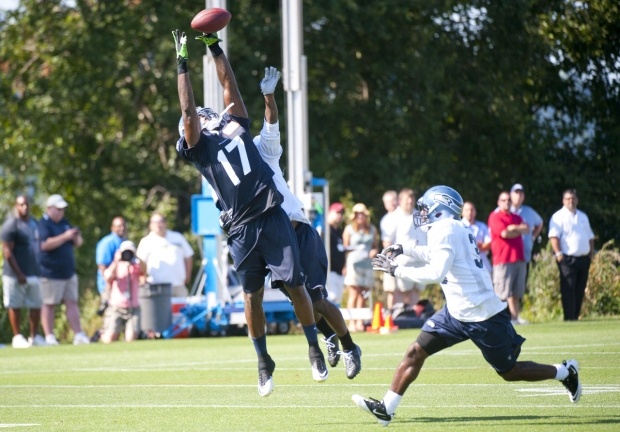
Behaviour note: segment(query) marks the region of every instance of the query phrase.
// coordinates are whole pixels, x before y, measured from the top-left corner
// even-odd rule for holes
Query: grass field
[[[417,336],[419,330],[401,330],[391,335],[355,334],[354,338],[363,349],[363,371],[353,382],[346,379],[342,363],[330,371],[330,378],[323,385],[312,381],[307,359],[305,339],[300,335],[270,336],[267,345],[276,364],[274,393],[266,398],[258,397],[255,353],[251,343],[244,337],[142,341],[130,344],[46,347],[23,350],[0,349],[0,428],[10,430],[78,431],[352,431],[356,432],[382,429],[370,415],[361,411],[350,399],[356,393],[381,399],[406,346]],[[620,319],[568,323],[533,324],[516,329],[527,339],[520,358],[546,363],[555,363],[573,357],[580,361],[583,393],[580,403],[571,404],[563,387],[557,380],[534,383],[504,383],[485,362],[473,344],[466,342],[429,358],[420,376],[405,396],[389,429],[432,431],[620,431]]]

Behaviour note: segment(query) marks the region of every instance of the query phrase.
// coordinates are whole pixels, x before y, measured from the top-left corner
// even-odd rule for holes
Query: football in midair
[[[195,15],[191,22],[192,29],[205,33],[214,33],[221,30],[229,23],[232,16],[231,13],[224,9],[218,8],[208,8],[210,9],[205,9]]]

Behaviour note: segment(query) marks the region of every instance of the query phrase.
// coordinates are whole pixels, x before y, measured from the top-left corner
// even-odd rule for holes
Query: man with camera
[[[107,319],[105,320],[104,331],[100,339],[102,343],[110,343],[119,339],[120,333],[124,332],[125,341],[129,342],[138,339],[140,332],[140,310],[139,297],[140,278],[143,273],[141,263],[136,257],[136,247],[132,241],[123,241],[115,254],[113,263],[104,271],[104,277],[107,283],[104,297],[107,301],[103,304],[109,308]]]

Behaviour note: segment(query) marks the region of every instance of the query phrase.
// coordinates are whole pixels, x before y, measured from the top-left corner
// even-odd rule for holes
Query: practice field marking
[[[524,388],[515,390],[518,392],[523,393],[520,397],[534,397],[555,396],[567,394],[566,390],[558,388],[559,389],[543,388]],[[612,386],[584,386],[582,389],[582,394],[589,395],[607,393],[620,393],[620,386],[610,385]]]
[[[203,409],[207,408],[218,409],[255,409],[259,410],[272,409],[318,409],[322,410],[329,409],[344,409],[348,408],[355,409],[359,408],[355,405],[351,404],[343,405],[331,405],[327,406],[319,405],[262,405],[250,404],[244,405],[202,404],[133,404],[119,403],[117,404],[62,404],[0,405],[0,408],[17,408],[40,409],[47,408],[70,409],[98,409],[125,408],[172,409],[186,408],[193,409]],[[418,409],[475,409],[486,408],[540,410],[564,408],[577,409],[616,409],[620,408],[620,404],[610,405],[597,405],[575,404],[564,403],[566,404],[542,405],[487,404],[460,404],[432,405],[416,404],[418,405],[400,404],[399,409],[407,408]]]
[[[41,424],[1,424],[0,422],[0,428],[9,428],[26,427],[41,426]]]

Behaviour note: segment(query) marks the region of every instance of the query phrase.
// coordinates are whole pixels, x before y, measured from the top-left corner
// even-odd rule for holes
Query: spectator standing
[[[58,341],[54,334],[54,323],[56,307],[61,302],[65,304],[65,311],[68,322],[74,333],[73,345],[90,344],[89,339],[82,330],[78,302],[78,279],[75,268],[74,248],[82,246],[83,241],[80,229],[71,225],[64,215],[68,204],[61,195],[53,194],[46,200],[46,211],[39,223],[41,247],[40,260],[41,290],[43,303],[42,314],[42,324],[46,335],[45,340],[48,345],[59,345]]]
[[[386,190],[382,196],[382,200],[386,213],[381,219],[379,225],[381,245],[384,248],[394,243],[391,235],[395,224],[393,220],[394,213],[398,206],[398,193],[394,190]],[[384,274],[382,283],[383,285],[383,289],[389,302],[396,287],[396,280],[390,274]]]
[[[352,209],[351,221],[345,228],[343,232],[343,242],[346,252],[346,273],[344,282],[348,290],[347,305],[348,309],[365,307],[367,298],[374,285],[374,272],[372,266],[372,258],[378,253],[379,237],[377,230],[370,222],[370,214],[365,204],[357,202]],[[350,320],[349,327],[349,332],[364,331],[363,320]]]
[[[519,216],[510,212],[510,195],[506,190],[499,194],[497,203],[498,207],[488,218],[488,225],[491,235],[491,246],[493,265],[493,283],[495,292],[503,301],[507,301],[513,324],[527,324],[526,320],[520,318],[520,301],[525,292],[526,274],[526,265],[524,255],[524,246],[522,234],[529,232],[529,228]]]
[[[382,245],[384,249],[393,244],[399,244],[415,242],[421,246],[426,245],[426,233],[415,229],[413,218],[413,211],[415,203],[415,192],[409,188],[403,188],[398,194],[398,207],[390,215],[388,224],[382,228]],[[401,305],[405,308],[413,306],[419,302],[420,292],[427,287],[409,280],[395,278],[388,274],[384,274],[383,285],[386,296],[386,308],[392,311],[396,305]],[[396,258],[397,263],[404,267],[414,267],[418,265],[412,258],[403,255]]]
[[[98,268],[97,277],[97,286],[99,294],[103,294],[106,288],[106,282],[103,274],[106,269],[114,260],[116,252],[125,238],[126,223],[124,218],[121,215],[113,218],[109,234],[100,239],[96,246],[96,263]]]
[[[330,269],[327,278],[327,288],[329,300],[339,306],[341,305],[343,297],[344,286],[345,258],[345,248],[343,242],[343,230],[342,223],[345,209],[342,203],[335,202],[330,205],[327,219],[330,231]]]
[[[578,197],[575,189],[566,189],[563,194],[563,207],[552,215],[549,226],[549,239],[556,258],[560,274],[560,288],[565,321],[578,320],[588,278],[590,265],[594,254],[594,234],[591,228],[587,214],[577,209]]]
[[[4,305],[8,310],[9,321],[13,333],[12,344],[13,348],[27,348],[31,346],[45,346],[45,339],[37,333],[40,322],[42,301],[39,280],[39,231],[37,221],[30,215],[28,198],[22,195],[16,197],[14,210],[3,223],[0,235],[1,239],[4,259],[2,280]],[[27,340],[20,332],[21,308],[29,309],[29,336]]]
[[[477,212],[474,203],[467,201],[463,204],[462,217],[463,224],[472,231],[476,244],[477,245],[484,268],[492,275],[492,267],[488,255],[491,248],[491,238],[488,227],[485,223],[476,219]]]
[[[511,205],[510,209],[511,213],[519,215],[529,228],[528,232],[522,235],[524,246],[524,256],[528,268],[532,258],[533,247],[535,239],[539,236],[543,228],[543,219],[533,208],[527,205],[523,204],[525,197],[524,187],[518,183],[512,186],[510,191]]]
[[[124,332],[124,339],[128,342],[137,340],[140,333],[140,313],[139,292],[141,272],[141,266],[139,261],[136,257],[136,247],[132,241],[124,240],[115,253],[113,262],[104,270],[104,275],[108,288],[105,296],[108,300],[109,308],[104,330],[100,340],[104,343],[110,343],[119,339],[120,332]]]
[[[140,240],[137,250],[137,258],[146,265],[146,282],[152,285],[170,285],[172,296],[177,297],[188,297],[188,291],[187,286],[191,280],[193,250],[185,238],[181,233],[167,229],[166,218],[161,214],[156,212],[151,215],[149,222],[149,234]]]

